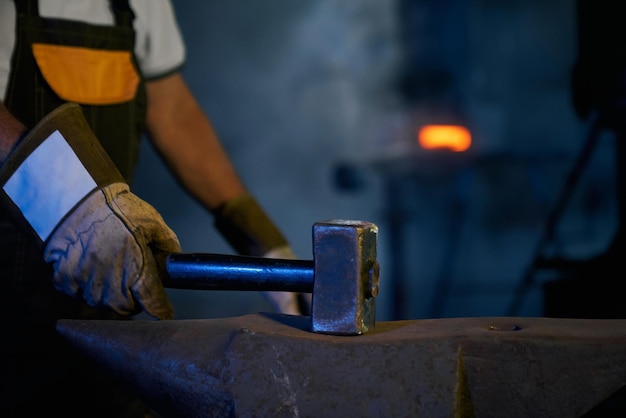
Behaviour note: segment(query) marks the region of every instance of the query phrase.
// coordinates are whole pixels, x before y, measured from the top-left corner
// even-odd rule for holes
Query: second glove
[[[229,201],[213,212],[216,226],[223,236],[239,254],[243,255],[270,258],[292,259],[296,258],[286,239],[251,195],[244,195]],[[311,295],[301,295],[294,292],[267,291],[262,293],[272,305],[277,312],[288,314],[308,314],[310,310]]]

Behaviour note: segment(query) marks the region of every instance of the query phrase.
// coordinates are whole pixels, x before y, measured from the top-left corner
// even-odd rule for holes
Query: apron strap
[[[128,0],[110,0],[110,4],[113,15],[114,14],[116,25],[120,26],[131,27],[132,29],[132,23],[135,17],[135,15],[130,6]],[[38,0],[14,0],[17,14],[39,17]]]
[[[128,0],[110,0],[111,9],[115,17],[116,25],[119,26],[123,26],[132,28],[132,23],[135,17],[135,15],[130,6]]]
[[[38,4],[38,0],[15,0],[14,3],[16,8],[16,12],[19,14],[33,16],[38,17],[39,15]]]

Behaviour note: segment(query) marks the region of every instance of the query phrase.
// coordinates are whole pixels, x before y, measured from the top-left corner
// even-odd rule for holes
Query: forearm
[[[147,126],[154,145],[173,173],[186,189],[208,209],[212,211],[215,217],[215,226],[221,234],[239,254],[257,256],[284,258],[295,258],[284,236],[244,187],[223,148],[210,122],[190,92],[180,75],[174,75],[164,79],[147,83],[148,105]],[[275,292],[263,292],[279,312],[294,314],[301,314],[295,293]]]
[[[229,200],[246,194],[246,190],[224,150],[210,122],[178,74],[164,79],[147,83],[148,102],[147,125],[149,133],[155,147],[184,188],[209,209],[213,210]]]
[[[11,114],[0,101],[0,165],[3,164],[10,152],[27,130],[26,127]]]

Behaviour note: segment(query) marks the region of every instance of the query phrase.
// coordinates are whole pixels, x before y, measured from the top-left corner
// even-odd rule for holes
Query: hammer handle
[[[269,258],[202,253],[172,253],[167,256],[165,260],[166,275],[163,279],[164,286],[170,288],[197,290],[242,290],[265,291],[284,291],[308,293],[312,293],[314,280],[314,262],[310,260],[274,259]]]

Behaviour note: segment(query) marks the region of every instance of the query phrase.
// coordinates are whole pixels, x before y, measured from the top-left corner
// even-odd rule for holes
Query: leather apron
[[[104,147],[129,183],[138,155],[139,143],[144,127],[146,99],[144,86],[134,54],[135,33],[132,24],[134,15],[127,1],[110,1],[115,17],[115,26],[92,25],[68,20],[39,17],[37,0],[16,0],[16,41],[4,105],[29,128],[33,126],[44,116],[66,101],[75,101],[81,104],[86,118]],[[21,417],[30,408],[38,409],[44,403],[51,411],[60,410],[65,415],[100,416],[98,411],[113,417],[133,402],[122,392],[111,394],[111,383],[72,354],[56,334],[54,327],[56,320],[62,318],[119,318],[116,314],[90,308],[83,302],[60,293],[52,286],[52,267],[43,262],[41,250],[9,222],[7,216],[0,211],[0,312],[4,336],[0,360],[4,362],[0,391],[3,408],[17,409]],[[124,59],[122,73],[132,64],[136,77],[130,91],[124,80],[115,80],[123,94],[99,100],[99,92],[107,93],[106,87],[90,91],[91,86],[106,86],[110,79],[87,80],[84,90],[63,90],[63,71],[59,71],[56,52],[73,54],[86,49],[92,54],[113,52]],[[82,64],[71,67],[69,77],[90,76],[72,72],[86,69]],[[94,403],[99,410],[83,410]],[[95,71],[107,78],[111,72]],[[114,63],[112,68],[120,68],[120,63]],[[80,103],[84,96],[87,103]]]
[[[135,33],[132,24],[134,15],[126,2],[113,1],[116,21],[116,26],[111,27],[58,19],[41,18],[38,13],[37,0],[16,0],[17,22],[16,41],[6,95],[3,101],[8,110],[27,126],[32,127],[49,112],[68,101],[80,103],[86,118],[105,149],[129,184],[137,160],[140,139],[144,129],[146,100],[144,85],[140,75],[134,53]],[[83,59],[78,55],[85,47],[90,49]],[[111,51],[128,53],[121,56],[115,56]],[[74,60],[77,64],[72,66],[67,65],[68,59]],[[126,62],[100,63],[117,60],[126,60]],[[136,83],[125,80],[135,76]],[[67,50],[56,46],[76,48]],[[124,90],[117,94],[110,90]],[[84,85],[79,85],[77,81],[83,81]],[[102,51],[101,57],[95,54]]]

